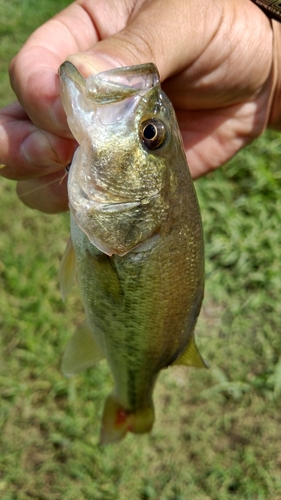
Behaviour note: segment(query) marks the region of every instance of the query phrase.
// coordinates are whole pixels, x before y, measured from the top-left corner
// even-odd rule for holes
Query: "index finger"
[[[56,134],[68,137],[70,134],[60,99],[60,91],[58,71],[59,67],[69,54],[84,50],[99,39],[91,20],[86,11],[79,4],[73,4],[36,30],[30,37],[20,51],[11,62],[10,69],[11,84],[19,100],[32,122],[38,127]]]

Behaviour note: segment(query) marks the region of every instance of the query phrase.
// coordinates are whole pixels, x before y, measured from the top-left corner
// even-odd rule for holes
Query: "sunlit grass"
[[[281,441],[280,437],[281,411],[281,337],[280,332],[281,298],[281,213],[280,136],[268,134],[242,152],[227,166],[196,182],[202,211],[206,243],[206,297],[197,329],[198,345],[211,366],[210,370],[188,370],[180,366],[161,373],[155,392],[156,422],[152,434],[142,437],[130,435],[119,445],[101,449],[97,444],[103,403],[113,385],[106,362],[72,379],[65,379],[60,372],[61,357],[67,341],[84,317],[77,290],[63,304],[59,294],[57,271],[68,236],[68,214],[49,216],[25,208],[16,197],[13,183],[5,180],[0,181],[1,210],[0,267],[0,498],[4,500],[132,500],[176,500],[281,499]],[[1,34],[1,80],[9,59],[31,30],[61,4],[54,1],[11,1],[8,6],[0,0]],[[2,103],[7,102],[11,97],[7,82],[1,89]],[[22,13],[33,13],[27,18]]]

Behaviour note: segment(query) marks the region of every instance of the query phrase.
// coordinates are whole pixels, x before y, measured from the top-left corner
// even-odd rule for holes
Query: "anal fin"
[[[173,363],[172,366],[177,365],[182,365],[195,367],[200,368],[209,368],[208,364],[206,362],[201,356],[195,342],[194,337],[195,336],[192,336],[190,341],[186,348]]]
[[[97,345],[91,332],[86,322],[77,329],[67,345],[63,356],[61,368],[64,375],[69,376],[74,375],[94,365],[104,357]]]

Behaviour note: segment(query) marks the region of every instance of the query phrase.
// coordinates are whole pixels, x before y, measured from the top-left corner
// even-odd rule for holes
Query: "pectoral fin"
[[[75,279],[76,270],[75,259],[75,255],[71,239],[71,237],[68,241],[60,266],[59,271],[59,278],[61,295],[63,300],[65,300],[68,294],[74,283]]]
[[[109,299],[115,303],[121,303],[123,299],[123,293],[117,272],[116,271],[113,266],[111,259],[108,255],[101,253],[95,256],[94,256],[87,250],[88,257],[91,261],[94,271],[96,282],[96,287],[101,290]]]
[[[64,375],[69,376],[74,375],[94,365],[104,357],[96,343],[93,336],[89,330],[88,326],[85,322],[78,328],[68,343],[63,356],[61,368]]]
[[[205,362],[201,356],[195,343],[194,336],[192,336],[191,340],[186,348],[174,362],[172,365],[182,365],[195,367],[202,368],[208,368],[208,364]]]

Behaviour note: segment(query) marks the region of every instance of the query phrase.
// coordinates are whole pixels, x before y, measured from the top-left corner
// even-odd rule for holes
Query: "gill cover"
[[[168,204],[165,198],[167,179],[167,167],[165,161],[165,151],[169,146],[171,135],[170,128],[172,109],[170,102],[160,87],[157,69],[153,63],[130,67],[118,68],[84,78],[71,63],[65,62],[60,69],[62,99],[71,131],[80,145],[75,154],[69,174],[68,186],[70,209],[79,227],[96,247],[104,253],[111,255],[115,253],[121,256],[143,243],[156,233],[167,216]]]

